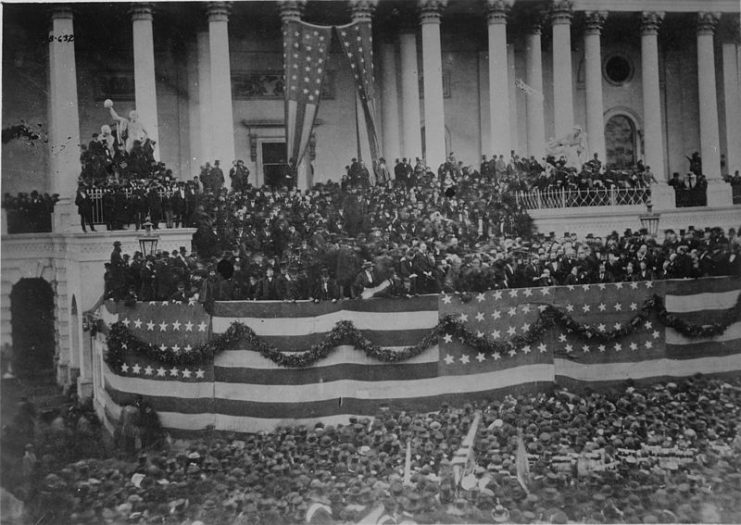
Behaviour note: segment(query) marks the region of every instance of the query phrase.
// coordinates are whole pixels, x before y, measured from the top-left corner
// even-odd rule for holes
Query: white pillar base
[[[726,182],[718,180],[709,180],[706,192],[707,198],[707,206],[711,208],[720,207],[729,207],[733,205],[732,198],[732,193],[731,186]]]
[[[81,231],[80,218],[72,198],[63,197],[55,204],[52,221],[52,232],[57,233],[72,232]]]
[[[676,208],[676,200],[674,188],[664,183],[651,184],[651,200],[654,210],[661,211],[672,210]]]
[[[80,401],[84,401],[93,397],[93,379],[90,377],[86,377],[79,376],[77,379],[77,394]]]

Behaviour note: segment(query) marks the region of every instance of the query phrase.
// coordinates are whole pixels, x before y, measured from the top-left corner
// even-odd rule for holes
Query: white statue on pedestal
[[[135,141],[139,141],[143,144],[146,140],[148,136],[142,122],[139,121],[138,114],[135,110],[129,111],[129,119],[119,116],[113,108],[113,101],[107,98],[104,102],[104,107],[108,108],[112,117],[118,124],[118,139],[119,143],[123,143],[123,138],[124,132],[126,132],[125,149],[129,154]]]
[[[553,155],[557,159],[562,156],[566,157],[566,167],[573,167],[579,170],[586,160],[585,155],[587,151],[587,136],[580,126],[574,126],[573,131],[565,136],[550,141],[547,146],[547,154]]]

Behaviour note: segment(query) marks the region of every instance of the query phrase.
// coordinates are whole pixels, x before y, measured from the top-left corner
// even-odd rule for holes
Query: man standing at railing
[[[89,225],[91,231],[96,231],[93,225],[92,219],[93,209],[93,205],[92,200],[88,194],[84,185],[80,185],[78,188],[75,201],[81,220],[81,224],[83,232],[86,232],[86,224]]]

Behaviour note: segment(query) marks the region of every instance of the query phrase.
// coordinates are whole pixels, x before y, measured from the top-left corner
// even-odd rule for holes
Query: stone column
[[[554,0],[553,5],[552,20],[553,74],[555,138],[563,137],[573,131],[573,94],[571,40],[572,2],[568,0]]]
[[[605,161],[604,115],[602,82],[601,33],[607,15],[607,11],[586,12],[586,29],[584,35],[585,59],[586,107],[586,127],[590,158],[596,153],[603,162]]]
[[[543,157],[545,150],[545,137],[543,93],[542,53],[541,44],[541,25],[539,21],[530,26],[526,39],[526,61],[527,70],[526,79],[528,85],[533,91],[526,96],[527,133],[528,154],[534,156],[539,160]]]
[[[447,6],[447,0],[419,0],[422,41],[424,104],[425,136],[425,163],[434,170],[445,161],[446,157],[444,111],[442,74],[442,61],[440,31],[440,25],[442,10]]]
[[[659,86],[659,65],[657,35],[664,16],[664,12],[643,12],[641,20],[641,51],[643,114],[644,124],[645,164],[650,167],[658,181],[663,182],[667,180],[667,175],[664,163],[664,144],[662,126],[660,84]]]
[[[675,208],[675,196],[673,188],[667,185],[668,176],[664,162],[664,143],[661,110],[661,100],[659,78],[659,65],[657,35],[664,16],[664,12],[643,12],[641,16],[641,56],[643,112],[644,125],[645,165],[649,167],[656,178],[658,183],[651,185],[651,199],[655,209],[662,210]]]
[[[134,3],[131,9],[133,40],[135,98],[135,104],[139,119],[143,124],[150,140],[155,142],[154,156],[157,161],[160,157],[159,152],[157,102],[154,51],[152,19],[152,4],[146,3]]]
[[[235,157],[234,128],[231,82],[228,28],[228,20],[230,8],[230,2],[210,2],[207,11],[209,26],[209,47],[211,87],[211,125],[213,161],[220,160],[222,170],[228,171]]]
[[[421,129],[418,64],[417,56],[416,31],[403,29],[399,36],[400,48],[402,115],[402,138],[403,145],[402,156],[409,158],[414,164],[414,157],[422,157]]]
[[[49,151],[51,180],[50,185],[50,192],[60,194],[60,200],[55,207],[53,222],[54,232],[66,231],[79,226],[79,220],[74,204],[78,178],[81,172],[80,157],[80,131],[77,88],[75,49],[74,39],[69,37],[75,34],[72,9],[59,4],[52,9],[49,37]]]
[[[509,2],[502,0],[487,0],[488,38],[489,89],[490,143],[487,148],[495,155],[503,154],[508,159],[511,148],[509,111],[510,112],[507,42],[507,16],[510,6]]]
[[[708,182],[707,195],[707,202],[709,207],[730,206],[732,202],[730,186],[722,181],[720,171],[720,144],[714,47],[714,35],[719,19],[719,13],[698,12],[697,31],[698,89],[700,129],[700,151],[702,162],[702,170]]]
[[[211,107],[211,75],[210,66],[209,35],[207,30],[197,32],[197,57],[198,69],[197,73],[198,83],[198,88],[200,135],[200,146],[201,152],[199,160],[201,166],[208,162],[213,162],[214,157],[212,146],[212,117],[213,113]]]
[[[381,97],[382,108],[383,154],[392,171],[394,159],[401,157],[400,133],[400,123],[398,101],[396,55],[396,51],[394,39],[388,37],[381,45],[382,99]]]
[[[355,89],[357,128],[358,132],[357,135],[359,140],[358,155],[362,160],[370,171],[372,181],[375,182],[373,175],[374,171],[372,163],[372,157],[365,113],[364,113],[360,96]],[[372,16],[378,1],[379,0],[350,0],[351,12],[351,18],[353,22],[361,22],[372,23]],[[373,115],[377,125],[378,124],[377,115]]]
[[[726,132],[726,165],[728,169],[728,173],[732,176],[736,170],[741,170],[741,92],[739,88],[739,75],[737,58],[739,37],[739,28],[738,17],[734,18],[733,27],[729,28],[729,33],[724,40],[722,46],[723,74]]]

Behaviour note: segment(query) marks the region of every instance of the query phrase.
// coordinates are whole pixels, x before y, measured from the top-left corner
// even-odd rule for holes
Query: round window
[[[614,84],[621,85],[629,81],[633,75],[633,65],[629,59],[622,55],[614,55],[606,59],[604,66],[604,73],[608,81]]]

